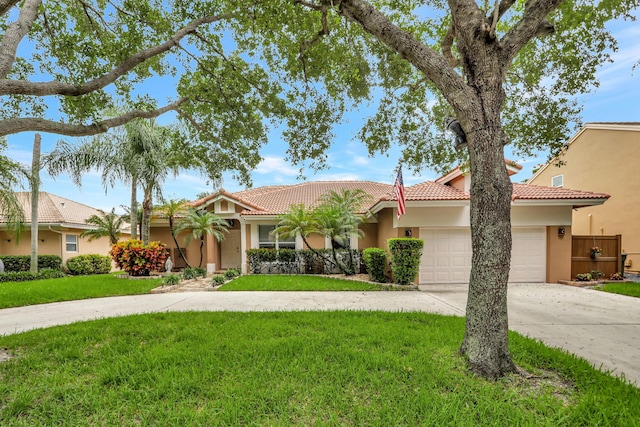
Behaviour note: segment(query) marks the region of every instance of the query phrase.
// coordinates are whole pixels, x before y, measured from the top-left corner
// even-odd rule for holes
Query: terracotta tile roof
[[[513,183],[513,194],[512,199],[527,200],[554,200],[565,199],[569,200],[580,199],[608,199],[610,195],[603,193],[598,193],[564,188],[540,186],[537,185]]]
[[[309,207],[317,206],[319,197],[331,190],[338,192],[344,189],[354,190],[359,188],[371,195],[371,199],[361,207],[361,213],[380,202],[396,200],[393,185],[366,181],[319,181],[290,185],[261,187],[242,191],[235,193],[229,193],[223,190],[191,203],[196,206],[212,199],[216,196],[222,194],[252,208],[243,211],[242,215],[254,216],[265,215],[277,215],[286,213],[291,205],[303,204]],[[513,200],[570,200],[607,199],[609,195],[600,193],[513,183]],[[469,200],[469,193],[457,189],[453,187],[432,181],[425,182],[405,188],[405,201],[460,201]]]
[[[446,200],[469,200],[469,194],[458,189],[431,181],[427,181],[410,187],[405,189],[405,200],[410,201]],[[394,194],[393,200],[397,200]]]
[[[393,190],[393,185],[366,181],[316,181],[287,186],[277,186],[257,188],[240,192],[233,194],[239,199],[249,204],[259,206],[261,210],[243,212],[244,215],[274,215],[286,213],[291,205],[302,204],[311,207],[316,206],[319,198],[324,194],[331,190],[339,192],[343,189],[353,190],[360,189],[371,195],[371,199],[360,208],[363,212],[383,197],[389,197]]]
[[[71,224],[86,225],[85,220],[92,215],[99,215],[100,211],[89,206],[46,192],[40,192],[38,204],[38,222],[42,224]],[[27,224],[31,221],[31,196],[30,192],[18,192],[16,195],[23,209]],[[5,221],[0,215],[0,223]]]

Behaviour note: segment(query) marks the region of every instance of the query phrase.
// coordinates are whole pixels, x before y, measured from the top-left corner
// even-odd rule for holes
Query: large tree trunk
[[[496,378],[516,370],[510,356],[508,338],[507,287],[510,266],[511,242],[510,210],[512,186],[506,170],[502,142],[505,138],[502,129],[498,124],[476,132],[470,145],[471,189],[471,228],[473,253],[466,313],[466,331],[460,350],[467,358],[471,369],[478,374],[488,378]]]

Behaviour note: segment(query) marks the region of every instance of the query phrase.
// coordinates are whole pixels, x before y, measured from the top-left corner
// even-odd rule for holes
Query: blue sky
[[[640,59],[640,25],[631,21],[616,23],[614,32],[619,44],[619,51],[612,53],[613,63],[603,66],[598,73],[601,84],[596,91],[578,98],[584,103],[583,122],[622,121],[640,122],[640,68],[634,72],[633,67]],[[366,146],[354,140],[355,135],[364,118],[359,112],[353,112],[349,122],[335,129],[336,138],[328,154],[330,168],[316,172],[310,170],[304,171],[307,180],[367,180],[390,183],[395,179],[394,170],[400,156],[400,148],[394,147],[386,154],[368,158]],[[106,194],[97,172],[85,175],[81,189],[76,187],[67,176],[61,176],[54,180],[43,172],[41,191],[46,191],[107,211],[114,207],[122,213],[121,205],[128,205],[130,197],[129,188],[123,184],[109,189]],[[269,144],[260,152],[264,160],[252,174],[254,186],[298,183],[298,168],[285,161],[286,146],[275,133],[271,135]],[[179,198],[194,199],[198,193],[212,191],[205,178],[194,172],[187,172],[166,181],[163,192],[166,198]],[[33,133],[25,133],[8,137],[9,148],[6,153],[10,158],[30,165],[33,139]],[[530,177],[532,167],[546,160],[546,152],[532,158],[513,158],[507,149],[506,156],[523,165],[523,170],[513,177],[514,181],[521,181]],[[413,175],[404,170],[404,180],[406,186],[437,178],[439,174],[426,169],[419,175]],[[50,152],[61,137],[49,134],[42,134],[42,153]],[[243,188],[227,174],[222,185],[227,191],[235,192]],[[162,121],[172,120],[171,116],[164,116]],[[153,85],[148,85],[152,96],[154,91]],[[163,89],[157,85],[158,92]]]

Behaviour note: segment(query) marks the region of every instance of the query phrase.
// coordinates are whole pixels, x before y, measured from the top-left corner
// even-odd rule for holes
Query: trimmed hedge
[[[367,248],[362,251],[362,257],[366,266],[370,279],[375,282],[382,283],[387,281],[385,274],[387,266],[387,255],[386,251],[380,248]]]
[[[273,249],[259,248],[261,249],[250,249],[246,250],[247,257],[249,264],[249,271],[255,274],[330,274],[339,273],[339,269],[337,269],[332,258],[332,249],[321,249],[313,251],[309,250],[297,250],[285,248],[277,250]],[[355,269],[356,273],[360,272],[364,263],[361,262],[361,250],[351,250],[354,259]],[[337,250],[337,258],[344,263],[349,255],[347,250]]]
[[[420,239],[412,238],[393,238],[388,240],[389,249],[391,253],[391,267],[395,283],[402,285],[408,285],[414,282],[418,274],[424,241]]]
[[[30,255],[17,256],[5,255],[0,257],[5,265],[5,272],[26,272],[30,271],[30,267],[31,259]],[[38,255],[38,270],[46,269],[61,270],[62,258],[56,255]]]
[[[79,275],[108,274],[111,270],[111,258],[108,256],[93,254],[89,254],[85,255],[81,255],[69,258],[66,263],[66,266],[70,274]]]
[[[45,268],[34,274],[28,271],[10,272],[0,273],[0,282],[20,282],[36,280],[58,278],[64,277],[64,274],[60,270],[48,269]]]

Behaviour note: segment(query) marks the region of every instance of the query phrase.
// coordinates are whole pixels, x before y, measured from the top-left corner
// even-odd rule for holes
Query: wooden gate
[[[571,274],[574,279],[576,274],[587,273],[596,270],[603,272],[606,279],[613,274],[621,271],[621,261],[620,256],[622,248],[621,243],[621,235],[607,236],[578,236],[574,235],[572,238],[572,255]],[[601,254],[593,260],[591,257],[591,249],[596,246],[602,250]]]

